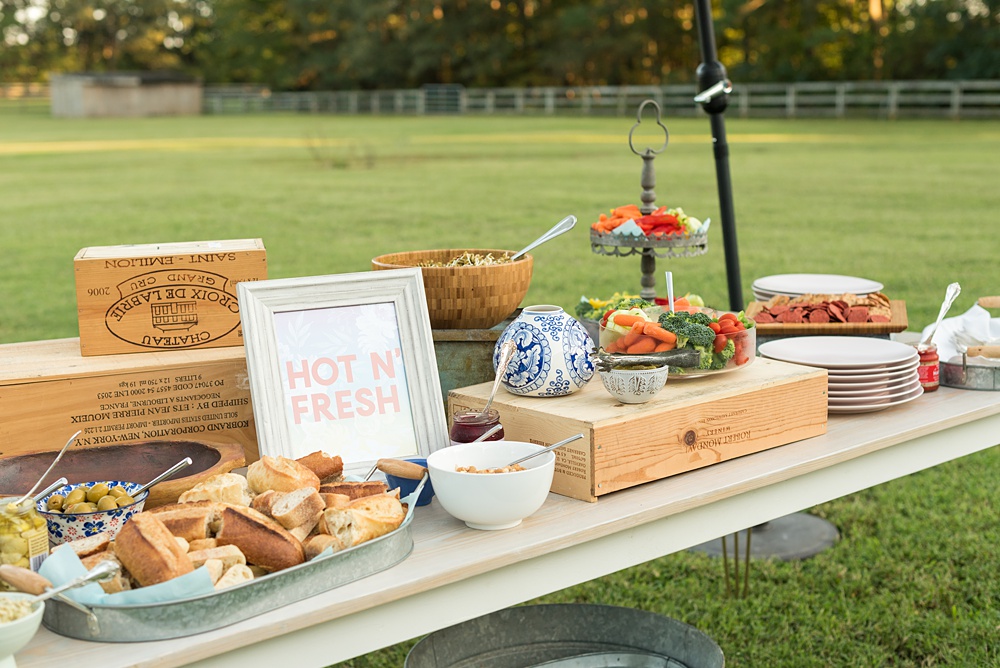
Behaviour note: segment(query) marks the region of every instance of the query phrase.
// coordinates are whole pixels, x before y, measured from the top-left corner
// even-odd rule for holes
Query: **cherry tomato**
[[[717,335],[720,331],[721,327],[719,323],[717,322],[712,322],[709,324],[709,328],[712,329]]]
[[[729,339],[723,334],[718,334],[715,338],[713,346],[713,351],[716,353],[721,353],[726,346]]]

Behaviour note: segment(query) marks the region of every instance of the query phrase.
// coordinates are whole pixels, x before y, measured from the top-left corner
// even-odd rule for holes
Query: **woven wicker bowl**
[[[480,266],[442,267],[421,267],[431,326],[435,329],[488,329],[500,323],[513,313],[526,295],[532,275],[533,257],[529,254],[515,262]],[[513,254],[513,251],[493,249],[443,249],[405,252],[382,255],[372,259],[372,270],[382,270],[416,266],[425,261],[447,262],[466,252],[497,255]]]

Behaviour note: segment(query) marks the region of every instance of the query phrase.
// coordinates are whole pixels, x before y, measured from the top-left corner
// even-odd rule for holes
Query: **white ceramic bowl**
[[[72,514],[63,514],[46,511],[48,499],[55,494],[65,496],[78,487],[88,487],[98,482],[105,482],[110,487],[121,486],[130,494],[142,487],[141,483],[113,480],[67,484],[48,495],[37,503],[38,512],[47,520],[50,543],[54,546],[77,539],[91,536],[106,532],[110,533],[113,538],[133,515],[142,511],[145,501],[149,494],[149,490],[144,491],[135,499],[135,503],[114,510]]]
[[[499,468],[518,458],[541,450],[544,446],[518,441],[499,441],[495,442],[459,444],[444,448],[429,455],[427,465],[438,501],[448,513],[475,529],[491,530],[511,528],[538,510],[545,502],[553,479],[555,459],[554,452],[548,452],[520,464],[527,470],[504,473],[486,474],[457,472],[456,467],[474,466],[480,469]]]
[[[34,605],[31,613],[12,622],[0,623],[0,665],[4,668],[17,668],[12,656],[22,649],[32,638],[41,623],[44,610],[44,602],[39,602]],[[30,595],[21,593],[12,593],[2,592],[0,597],[25,599],[34,598]]]
[[[645,403],[653,398],[664,386],[669,376],[669,367],[664,366],[652,369],[614,369],[610,371],[600,371],[601,380],[608,392],[622,403],[631,404]]]

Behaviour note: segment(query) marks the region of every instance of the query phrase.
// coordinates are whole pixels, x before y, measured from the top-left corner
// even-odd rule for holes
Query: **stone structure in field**
[[[106,73],[82,73],[52,74],[51,79],[51,103],[52,115],[58,117],[135,117],[181,115],[196,115],[201,113],[203,90],[201,82],[182,74],[171,72],[110,72]]]

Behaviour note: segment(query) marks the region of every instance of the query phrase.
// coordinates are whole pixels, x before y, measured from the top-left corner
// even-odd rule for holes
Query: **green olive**
[[[59,510],[62,508],[65,497],[58,494],[53,494],[47,501],[47,510],[51,511],[55,510]]]
[[[124,487],[120,486],[119,484],[114,487],[110,489],[110,495],[116,498],[128,495],[128,494]]]
[[[65,498],[63,502],[63,507],[71,506],[86,500],[87,489],[84,487],[79,487],[72,490]]]
[[[117,498],[116,500],[118,507],[124,507],[135,503],[135,500],[130,496],[126,494],[126,495]]]
[[[101,482],[93,485],[86,494],[87,501],[95,504],[103,497],[108,495],[110,490],[109,486],[105,483]]]
[[[46,512],[54,514],[63,514],[63,513],[62,509],[50,509],[46,511]]]
[[[100,511],[105,511],[114,510],[118,508],[115,497],[110,495],[106,495],[99,500],[97,504],[97,509]]]
[[[72,505],[65,511],[72,514],[78,514],[96,512],[98,507],[94,503],[88,502],[83,502]]]

